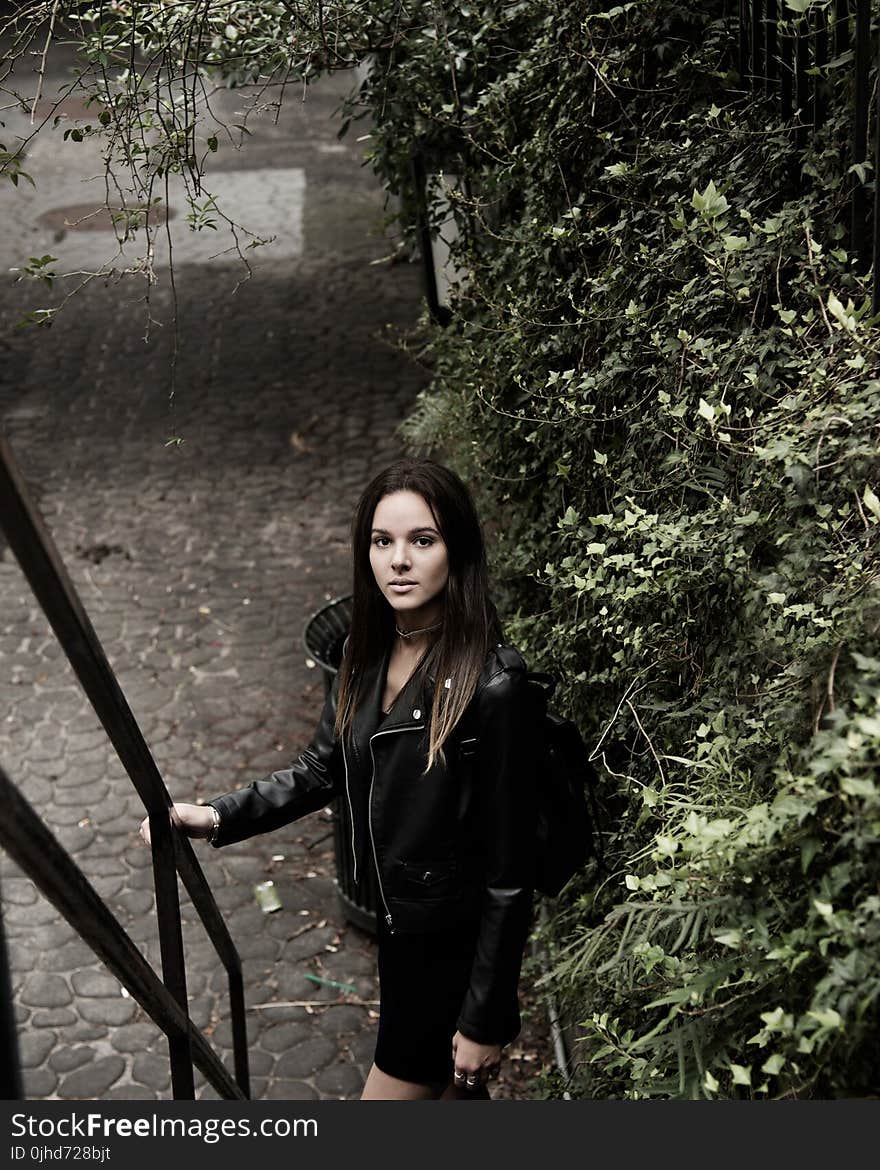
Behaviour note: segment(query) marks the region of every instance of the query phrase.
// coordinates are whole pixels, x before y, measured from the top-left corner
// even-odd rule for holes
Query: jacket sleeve
[[[535,795],[536,762],[535,719],[524,671],[504,670],[489,680],[477,697],[477,747],[473,777],[481,822],[485,860],[485,885],[477,947],[470,982],[456,1026],[464,1036],[481,1043],[506,1045],[520,1032],[520,1020],[517,990],[524,948],[531,928],[534,883],[536,806]]]
[[[220,823],[214,845],[220,847],[238,842],[252,836],[274,830],[326,806],[339,791],[339,746],[334,727],[339,679],[338,673],[326,697],[320,721],[310,744],[289,766],[252,783],[248,786],[209,801],[219,814]]]

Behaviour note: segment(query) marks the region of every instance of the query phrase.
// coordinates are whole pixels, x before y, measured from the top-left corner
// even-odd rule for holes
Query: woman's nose
[[[392,559],[392,565],[395,570],[405,568],[409,563],[408,552],[405,545],[393,550]]]

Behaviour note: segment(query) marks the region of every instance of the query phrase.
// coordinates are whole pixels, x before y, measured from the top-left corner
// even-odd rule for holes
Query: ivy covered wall
[[[204,100],[204,79],[271,86],[368,61],[367,77],[347,111],[415,238],[414,146],[431,172],[448,176],[458,234],[451,260],[467,276],[454,288],[448,327],[425,327],[418,346],[434,377],[404,431],[414,449],[440,452],[471,481],[491,534],[494,579],[509,633],[533,666],[562,674],[560,706],[575,716],[598,761],[608,833],[606,873],[587,873],[554,904],[545,937],[574,1050],[573,1097],[860,1097],[880,1092],[877,1037],[880,984],[880,601],[876,555],[880,518],[880,373],[868,281],[848,250],[849,187],[873,180],[868,165],[850,172],[852,59],[843,51],[821,70],[830,117],[800,152],[791,126],[737,74],[738,5],[717,0],[642,0],[610,6],[598,0],[335,0],[236,0],[208,5],[117,0],[109,7],[43,1],[18,8],[3,28],[12,46],[0,87],[12,94],[15,60],[41,50],[49,17],[79,46],[83,67],[74,84],[96,114],[80,134],[106,137],[109,167],[123,169],[140,199],[169,171],[190,174],[196,214],[199,173],[222,146]],[[838,17],[851,7],[828,0],[783,0],[782,38],[819,10]],[[18,181],[21,154],[0,150],[0,172]]]
[[[468,477],[490,522],[495,578],[511,636],[534,667],[563,673],[563,706],[575,715],[599,763],[610,835],[608,873],[573,883],[554,909],[546,941],[554,958],[553,982],[575,1037],[573,1095],[585,1097],[821,1097],[877,1094],[880,943],[878,758],[880,750],[880,602],[877,571],[880,500],[878,338],[867,285],[847,251],[851,66],[845,55],[824,73],[833,114],[802,155],[771,105],[754,97],[736,73],[736,5],[702,2],[410,5],[410,31],[395,49],[377,55],[361,95],[375,120],[371,161],[408,206],[409,151],[416,141],[431,170],[457,176],[455,261],[468,275],[453,291],[451,324],[430,331],[427,355],[434,379],[404,430],[414,450],[439,452]]]

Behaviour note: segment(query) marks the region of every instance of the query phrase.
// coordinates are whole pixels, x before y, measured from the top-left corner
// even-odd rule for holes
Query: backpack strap
[[[528,681],[536,683],[542,686],[545,691],[548,703],[555,692],[558,680],[554,675],[542,672],[527,672],[526,676]]]
[[[455,729],[459,742],[463,748],[467,745],[471,750],[465,754],[474,754],[477,741],[476,720],[473,711],[469,708],[462,716]],[[557,686],[557,678],[549,673],[525,671],[525,675],[527,682],[539,685],[543,691],[545,700],[548,704]]]

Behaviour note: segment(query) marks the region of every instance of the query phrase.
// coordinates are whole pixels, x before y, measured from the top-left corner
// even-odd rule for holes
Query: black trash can
[[[354,884],[354,860],[351,847],[352,828],[347,801],[343,798],[334,801],[333,814],[337,893],[346,919],[363,930],[374,934],[376,929],[375,917],[378,895],[374,870],[368,866],[358,885]],[[343,645],[350,626],[352,602],[351,594],[333,600],[316,612],[308,621],[303,636],[303,644],[308,656],[318,664],[324,676],[325,696],[329,691],[341,663]]]

